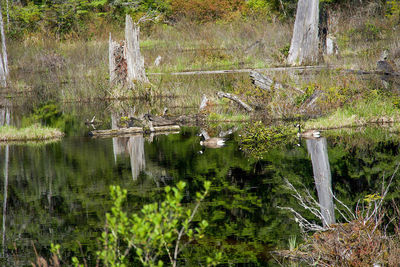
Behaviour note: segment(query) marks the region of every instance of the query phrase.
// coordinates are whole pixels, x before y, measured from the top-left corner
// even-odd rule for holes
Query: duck
[[[225,140],[222,138],[215,137],[202,141],[200,141],[200,145],[210,148],[219,148],[225,145]]]
[[[320,131],[316,130],[309,130],[302,132],[301,131],[301,126],[302,125],[298,124],[296,126],[298,129],[297,137],[308,138],[320,138],[321,136],[321,135]]]
[[[207,133],[203,133],[203,132],[199,135],[201,136],[203,140],[201,142],[200,140],[200,145],[209,148],[219,148],[225,145],[225,139],[218,137],[216,137],[210,138]]]

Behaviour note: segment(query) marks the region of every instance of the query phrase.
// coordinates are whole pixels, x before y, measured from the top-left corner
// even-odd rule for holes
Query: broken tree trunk
[[[297,7],[296,17],[290,49],[288,59],[288,63],[292,65],[301,65],[309,63],[316,63],[318,60],[318,33],[319,11],[319,0],[299,0]]]
[[[128,84],[132,85],[135,81],[148,83],[149,81],[145,73],[144,63],[144,59],[140,52],[139,38],[140,28],[139,26],[133,23],[132,18],[128,15],[126,15],[125,36],[125,53],[127,65],[127,74]]]
[[[229,93],[224,93],[226,92],[219,91],[217,94],[219,98],[220,98],[224,97],[229,99],[237,103],[247,111],[250,112],[254,111],[253,110],[253,108],[252,108],[247,104],[241,100],[236,96]]]
[[[125,33],[125,41],[120,42],[120,43],[113,41],[110,33],[109,44],[109,64],[110,84],[115,85],[119,84],[126,85],[130,88],[134,88],[136,83],[148,83],[149,81],[145,73],[144,63],[144,59],[140,52],[139,37],[140,29],[138,25],[134,24],[131,17],[127,14],[126,18]]]

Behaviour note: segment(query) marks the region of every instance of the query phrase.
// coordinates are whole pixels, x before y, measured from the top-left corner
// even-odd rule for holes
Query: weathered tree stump
[[[142,83],[148,83],[149,81],[145,73],[144,63],[144,59],[140,52],[139,36],[140,30],[139,26],[133,23],[132,18],[128,15],[126,16],[125,35],[125,41],[120,42],[120,43],[113,41],[110,33],[109,44],[109,64],[110,84],[115,85],[120,84],[124,86],[128,86],[129,88],[134,89],[137,82]]]
[[[309,63],[316,63],[318,60],[318,34],[319,12],[319,0],[299,0],[297,7],[296,17],[292,39],[288,59],[288,63],[292,65],[301,65]]]

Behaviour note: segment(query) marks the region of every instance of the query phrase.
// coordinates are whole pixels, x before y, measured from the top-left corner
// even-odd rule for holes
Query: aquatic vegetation
[[[0,141],[20,141],[41,140],[54,139],[61,138],[64,134],[59,130],[55,128],[45,127],[39,124],[35,124],[28,127],[21,128],[17,128],[12,126],[4,126],[0,127]]]
[[[289,142],[293,141],[296,132],[295,127],[285,126],[267,126],[260,122],[250,123],[244,128],[244,132],[240,141],[242,150],[251,155],[257,157],[262,157],[262,154],[266,152],[270,149],[275,147],[284,145]]]

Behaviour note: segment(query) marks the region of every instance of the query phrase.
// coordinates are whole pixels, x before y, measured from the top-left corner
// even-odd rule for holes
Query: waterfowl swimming
[[[319,138],[320,136],[320,131],[316,130],[309,130],[302,132],[301,131],[301,126],[302,125],[298,124],[295,126],[298,127],[298,131],[297,135],[298,137],[307,138]]]
[[[210,148],[219,148],[225,145],[225,140],[223,138],[219,138],[215,137],[202,141],[200,141],[200,145]]]
[[[207,133],[203,132],[199,135],[201,136],[203,140],[201,142],[200,140],[200,145],[201,145],[208,148],[219,148],[225,145],[225,139],[217,137],[210,138]]]

